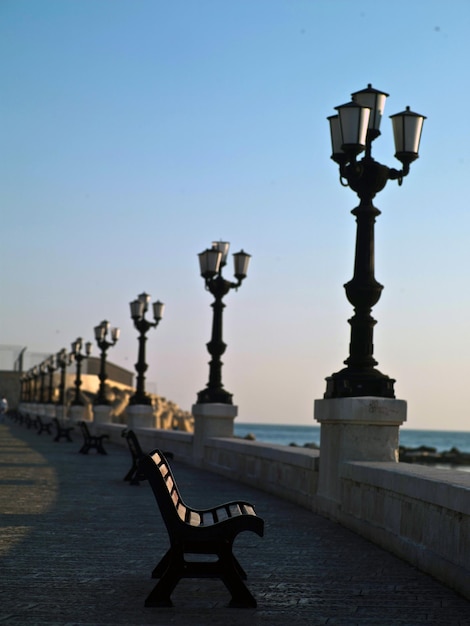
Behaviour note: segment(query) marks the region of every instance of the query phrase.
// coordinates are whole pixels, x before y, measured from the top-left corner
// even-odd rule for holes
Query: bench
[[[256,600],[243,582],[247,575],[231,551],[234,540],[241,531],[252,531],[262,537],[264,530],[264,521],[256,515],[253,504],[242,501],[233,501],[208,509],[194,509],[185,504],[177,487],[173,474],[163,453],[156,449],[141,459],[139,467],[149,481],[168,532],[170,543],[169,549],[152,572],[152,577],[160,579],[145,601],[145,607],[164,607],[173,606],[170,595],[181,578],[219,578],[225,585],[232,596],[229,607],[256,607]],[[185,560],[188,554],[215,555],[219,558],[215,561]]]
[[[51,432],[52,422],[44,422],[41,417],[41,416],[37,415],[36,418],[37,430],[37,434],[39,435],[43,432],[45,432],[49,434],[53,434]]]
[[[72,426],[65,426],[61,424],[58,418],[54,416],[53,421],[56,427],[56,436],[54,439],[55,442],[58,442],[63,436],[67,441],[71,442],[72,440],[70,436],[70,432],[75,428]]]
[[[139,485],[141,480],[146,480],[146,477],[139,468],[139,462],[145,455],[142,449],[139,441],[134,431],[125,428],[120,435],[126,439],[131,454],[132,462],[132,466],[125,476],[123,481],[129,481],[130,485]],[[173,452],[164,452],[165,457],[171,459],[173,458]]]
[[[139,485],[141,480],[145,480],[145,477],[139,469],[139,463],[144,454],[137,437],[133,430],[124,429],[120,435],[125,438],[132,458],[132,466],[125,476],[123,481],[129,481],[130,485]]]
[[[91,434],[85,421],[80,421],[79,425],[84,439],[83,444],[78,453],[84,454],[88,454],[90,449],[96,449],[97,453],[105,455],[107,454],[103,446],[103,440],[110,437],[106,434],[97,436]]]
[[[27,414],[24,417],[24,425],[25,423],[27,429],[36,428],[37,426],[37,416],[33,417],[31,415]]]

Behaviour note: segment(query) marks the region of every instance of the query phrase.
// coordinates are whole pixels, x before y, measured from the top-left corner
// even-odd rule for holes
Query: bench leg
[[[152,591],[147,597],[145,601],[145,607],[172,607],[171,595],[183,574],[184,562],[182,558],[178,558],[177,560],[173,560],[161,576],[161,578]],[[161,564],[169,554],[168,552],[159,564]]]
[[[169,566],[171,561],[172,553],[171,547],[162,558],[152,572],[152,578],[156,579],[161,577]]]
[[[104,448],[101,442],[98,442],[97,447],[97,452],[103,455],[107,455],[107,453]]]
[[[228,543],[222,546],[220,553],[221,579],[231,594],[232,598],[228,607],[237,608],[256,608],[257,604],[256,600],[244,583],[242,579],[243,575],[247,576],[232,553],[232,545]]]

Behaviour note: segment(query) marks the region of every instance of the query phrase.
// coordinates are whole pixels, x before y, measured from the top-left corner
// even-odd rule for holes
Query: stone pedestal
[[[77,423],[81,421],[87,421],[87,415],[88,413],[86,407],[82,405],[72,405],[69,409],[69,417],[71,421]]]
[[[45,405],[45,417],[49,419],[50,420],[55,417],[56,417],[56,405],[51,403]]]
[[[93,422],[97,424],[110,423],[112,422],[111,415],[112,407],[109,405],[105,405],[93,405]]]
[[[332,513],[341,501],[341,465],[348,461],[376,461],[398,462],[399,427],[406,419],[406,401],[393,399],[372,397],[356,397],[315,400],[314,417],[321,425],[319,477],[317,496],[324,501],[325,512]]]
[[[234,420],[238,412],[238,406],[219,403],[202,403],[192,405],[192,413],[194,421],[193,457],[200,465],[204,456],[204,444],[206,440],[212,437],[233,437],[234,430],[233,427]]]
[[[67,414],[68,410],[67,406],[61,405],[57,405],[56,408],[56,416],[58,419],[63,421],[67,418]]]
[[[142,427],[145,428],[155,428],[156,420],[152,405],[142,405],[136,404],[134,405],[128,405],[126,410],[127,418],[127,424],[130,429]]]

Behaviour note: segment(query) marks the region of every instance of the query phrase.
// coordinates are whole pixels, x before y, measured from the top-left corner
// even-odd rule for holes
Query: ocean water
[[[235,422],[234,426],[235,436],[244,437],[248,434],[254,435],[257,441],[282,445],[294,444],[302,447],[305,443],[320,443],[320,425],[307,426],[295,425],[239,423]],[[402,429],[400,431],[400,445],[414,448],[422,445],[436,448],[438,453],[456,447],[462,452],[470,453],[470,432]]]

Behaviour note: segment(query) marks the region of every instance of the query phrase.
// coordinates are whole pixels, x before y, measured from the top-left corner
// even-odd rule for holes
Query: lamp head
[[[373,88],[369,83],[367,88],[351,94],[354,102],[360,106],[370,108],[370,114],[367,133],[367,138],[371,141],[378,137],[380,134],[380,125],[384,110],[385,102],[389,94],[380,91]]]
[[[153,303],[153,313],[155,321],[158,322],[162,319],[163,315],[164,308],[165,304],[159,301],[157,301]]]
[[[338,111],[342,145],[341,143],[341,149],[349,156],[348,160],[356,156],[365,149],[367,138],[367,130],[369,122],[371,109],[360,105],[353,101],[334,108]]]
[[[240,252],[233,254],[234,262],[234,273],[237,280],[242,281],[246,277],[251,255],[241,250]]]
[[[404,164],[408,164],[418,158],[419,147],[423,124],[426,117],[411,111],[408,105],[405,111],[391,116],[390,117],[392,121],[396,153],[394,156]]]
[[[198,254],[199,259],[200,269],[201,276],[205,279],[209,279],[213,277],[220,272],[221,264],[223,254],[219,249],[212,247],[214,248],[207,249],[201,253]]]

